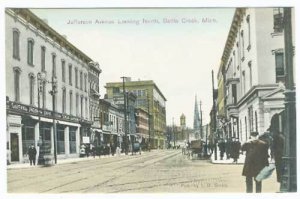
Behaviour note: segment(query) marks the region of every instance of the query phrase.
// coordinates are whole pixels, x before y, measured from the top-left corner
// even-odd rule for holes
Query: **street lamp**
[[[38,165],[43,165],[45,164],[44,153],[45,155],[44,144],[44,136],[41,136],[41,124],[40,119],[41,121],[40,110],[40,95],[43,91],[42,83],[45,81],[45,76],[46,76],[45,72],[38,72],[37,75],[37,81],[38,87],[37,85],[38,93],[38,115],[39,133],[39,137],[38,144],[39,148]]]
[[[52,85],[52,90],[48,92],[52,95],[52,104],[53,110],[52,114],[53,120],[53,127],[54,143],[54,156],[55,164],[57,164],[57,152],[56,147],[57,149],[56,143],[57,145],[56,136],[56,130],[55,113],[56,110],[55,105],[55,98],[57,91],[57,80],[56,76],[53,75],[52,77],[52,81],[47,83],[51,83]]]

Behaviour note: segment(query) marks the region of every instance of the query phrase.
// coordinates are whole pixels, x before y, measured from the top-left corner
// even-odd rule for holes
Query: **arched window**
[[[62,89],[62,113],[66,113],[66,89],[64,86]]]
[[[255,122],[256,132],[258,132],[258,123],[257,112],[255,110]]]
[[[19,67],[15,67],[13,68],[14,72],[14,88],[15,100],[16,102],[20,102],[20,79],[21,69]]]
[[[30,105],[34,105],[34,92],[35,78],[33,73],[31,73],[27,76],[29,76],[29,91]]]
[[[19,41],[20,33],[18,29],[13,29],[13,58],[18,59],[16,60],[20,60],[20,55],[19,44],[20,46]]]
[[[43,71],[45,71],[45,66],[46,52],[46,47],[45,46],[41,46],[41,71],[45,72]]]
[[[27,61],[29,65],[33,66],[33,56],[34,44],[34,40],[31,38],[29,38],[27,44]]]

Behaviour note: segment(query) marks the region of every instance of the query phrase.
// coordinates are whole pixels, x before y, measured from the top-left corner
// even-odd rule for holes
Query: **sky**
[[[179,125],[179,119],[182,112],[186,117],[187,127],[193,127],[195,96],[197,95],[198,107],[201,99],[203,115],[203,124],[209,123],[209,113],[212,106],[212,86],[211,71],[213,70],[216,78],[222,54],[234,13],[234,8],[146,8],[123,8],[103,9],[30,9],[40,18],[47,19],[49,25],[61,35],[65,35],[70,42],[95,61],[99,63],[102,70],[100,77],[100,91],[102,98],[106,92],[104,87],[107,82],[121,81],[120,76],[131,77],[133,81],[138,80],[153,80],[166,98],[167,125],[171,125],[173,117],[175,125]]]

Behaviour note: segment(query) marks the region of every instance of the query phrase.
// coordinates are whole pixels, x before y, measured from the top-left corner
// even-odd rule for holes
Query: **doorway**
[[[12,133],[10,134],[11,146],[11,161],[19,161],[19,138],[17,133]]]

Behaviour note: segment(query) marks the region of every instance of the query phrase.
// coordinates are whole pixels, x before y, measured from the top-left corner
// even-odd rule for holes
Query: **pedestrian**
[[[264,167],[269,165],[268,160],[268,144],[260,139],[257,139],[258,133],[259,132],[251,132],[251,140],[243,144],[241,148],[242,151],[246,151],[246,156],[244,165],[242,173],[242,175],[246,177],[246,192],[248,193],[252,193],[253,191],[253,180],[255,181],[256,185],[256,193],[261,193],[262,187],[262,182],[260,181],[256,181],[255,178],[258,174]]]
[[[87,144],[85,147],[86,158],[87,157],[88,159],[90,152],[90,148]]]
[[[272,150],[270,151],[272,151],[274,155],[275,165],[277,177],[277,182],[281,183],[282,172],[283,168],[282,164],[282,160],[284,149],[284,137],[283,132],[280,131],[279,126],[279,116],[280,115],[276,114],[272,117],[271,122],[271,124],[269,129],[273,136]]]
[[[225,150],[225,146],[226,148],[224,140],[221,140],[218,144],[220,152],[220,158],[222,161],[224,156]]]
[[[231,157],[233,158],[233,162],[236,163],[237,163],[238,158],[239,159],[241,144],[238,139],[237,137],[232,143],[232,152]]]
[[[29,147],[28,152],[28,153],[30,164],[31,166],[32,164],[35,165],[36,161],[36,157],[37,151],[33,144]]]

